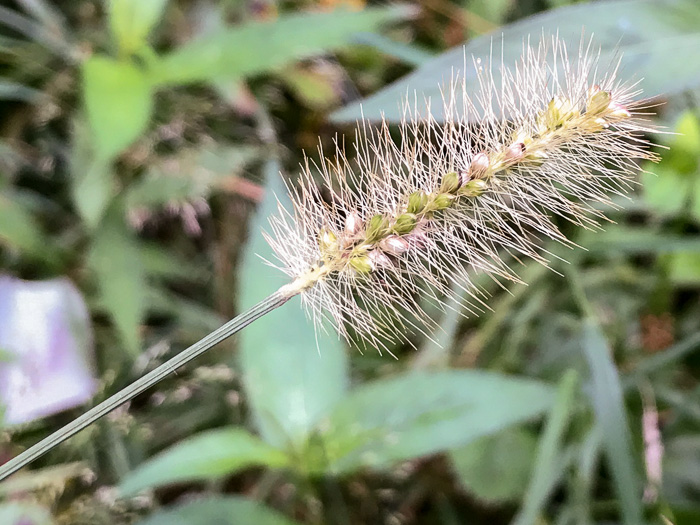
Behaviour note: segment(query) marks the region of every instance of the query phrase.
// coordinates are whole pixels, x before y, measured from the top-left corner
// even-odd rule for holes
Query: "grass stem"
[[[263,316],[286,303],[290,298],[300,292],[297,288],[285,286],[265,299],[239,315],[133,383],[108,398],[71,422],[4,464],[0,466],[0,481],[1,481],[45,454],[63,442],[109,413],[147,390],[165,378],[177,369],[186,364]]]

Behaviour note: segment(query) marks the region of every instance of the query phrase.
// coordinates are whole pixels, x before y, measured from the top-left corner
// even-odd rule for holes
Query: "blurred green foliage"
[[[278,172],[293,172],[305,147],[313,160],[318,136],[330,141],[336,130],[328,121],[347,122],[380,110],[393,119],[408,85],[429,96],[463,59],[462,47],[445,51],[467,39],[467,52],[485,57],[502,32],[506,63],[519,54],[523,35],[555,31],[575,42],[592,32],[607,58],[621,50],[625,72],[642,77],[646,93],[669,99],[660,116],[674,134],[655,138],[669,147],[659,165],[647,166],[635,197],[609,213],[615,222],[600,232],[567,231],[587,252],[549,246],[553,271],[529,265],[520,272],[528,287],[483,283],[492,310],[478,319],[462,319],[455,311],[444,314],[439,342],[416,340],[419,349],[391,348],[399,358],[349,352],[333,335],[315,334],[295,301],[248,327],[240,337],[59,448],[28,472],[0,484],[0,522],[93,524],[318,523],[621,524],[700,522],[700,387],[698,383],[700,252],[700,127],[694,92],[700,85],[700,61],[694,53],[700,32],[700,10],[692,0],[536,1],[430,0],[408,7],[366,6],[362,0],[309,2],[161,0],[79,1],[20,0],[0,3],[0,264],[4,272],[28,279],[68,276],[88,298],[97,338],[102,397],[109,395],[285,282],[283,275],[260,259],[272,257],[260,231],[287,193]],[[0,462],[78,414],[70,413],[0,433]]]

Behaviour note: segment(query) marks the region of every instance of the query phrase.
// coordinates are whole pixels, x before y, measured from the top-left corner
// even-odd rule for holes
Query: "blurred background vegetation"
[[[698,90],[700,83],[700,5],[694,0],[623,0],[592,2],[565,0],[423,0],[399,5],[369,4],[362,0],[130,0],[96,1],[2,0],[0,8],[0,267],[8,286],[0,289],[0,389],[8,420],[0,432],[0,462],[6,460],[275,290],[285,279],[259,259],[270,255],[260,231],[286,191],[278,172],[294,177],[304,149],[314,159],[319,138],[328,143],[361,115],[399,119],[399,103],[408,88],[433,97],[466,52],[485,57],[502,43],[506,63],[515,61],[525,35],[557,32],[576,47],[584,30],[602,46],[603,62],[621,51],[624,76],[640,81],[646,95],[658,98],[659,123],[676,132],[652,138],[671,148],[658,166],[648,166],[635,193],[602,232],[567,231],[587,251],[545,247],[568,262],[553,261],[553,271],[527,263],[520,271],[528,286],[484,284],[491,310],[474,319],[443,312],[438,343],[416,339],[418,349],[394,348],[399,359],[346,349],[333,337],[316,337],[294,300],[38,461],[31,469],[0,483],[0,524],[23,524],[487,524],[700,523],[700,215]],[[79,353],[90,402],[19,416],[9,392],[11,377],[28,378],[27,396],[49,381],[31,365],[37,360],[11,311],[22,301],[8,295],[35,281],[59,282],[72,299],[24,313],[30,333],[51,325],[74,344],[49,336],[45,354]],[[66,319],[55,315],[75,303]]]

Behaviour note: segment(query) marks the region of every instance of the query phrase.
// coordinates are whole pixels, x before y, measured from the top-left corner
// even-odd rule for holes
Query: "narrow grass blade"
[[[591,395],[597,422],[603,433],[602,443],[620,502],[624,525],[638,525],[642,523],[641,478],[635,464],[630,433],[627,421],[620,378],[604,336],[595,321],[589,319],[584,322],[582,342],[583,350],[591,371]]]
[[[531,525],[536,523],[539,515],[564,469],[565,457],[562,450],[562,441],[570,419],[577,389],[578,377],[574,370],[569,370],[560,381],[553,407],[537,452],[533,474],[523,502],[523,506],[511,525]]]

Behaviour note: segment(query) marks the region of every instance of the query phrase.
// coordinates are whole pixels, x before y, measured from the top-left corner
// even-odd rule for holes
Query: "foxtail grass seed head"
[[[628,194],[642,159],[655,159],[643,135],[655,130],[646,119],[639,89],[616,79],[617,67],[604,74],[591,45],[582,43],[575,58],[570,59],[565,44],[554,37],[535,46],[524,45],[522,59],[511,69],[502,66],[498,85],[490,69],[475,61],[477,95],[469,97],[463,78],[455,79],[443,93],[443,121],[405,104],[399,142],[392,140],[386,121],[375,127],[365,120],[359,123],[355,137],[356,161],[347,156],[340,141],[331,155],[316,166],[307,161],[298,184],[291,188],[294,208],[272,219],[271,243],[283,269],[293,280],[309,313],[320,327],[328,319],[344,338],[381,350],[391,341],[409,341],[414,332],[429,334],[435,323],[422,308],[423,301],[444,307],[448,299],[457,293],[455,283],[469,293],[467,312],[477,313],[486,307],[471,277],[482,271],[496,279],[520,281],[501,254],[525,256],[547,265],[540,247],[545,238],[572,245],[553,222],[556,215],[588,229],[605,219],[599,205],[611,205],[610,196]],[[316,180],[319,174],[334,197],[332,204],[324,202]]]
[[[292,277],[292,282],[50,436],[0,467],[0,480],[8,476],[198,356],[223,340],[298,294],[320,330],[328,320],[347,341],[386,351],[392,341],[410,341],[415,331],[429,336],[436,324],[423,309],[426,302],[444,308],[467,291],[466,312],[484,310],[483,293],[471,281],[475,272],[520,283],[501,255],[525,256],[547,265],[541,249],[544,238],[571,244],[555,225],[555,215],[583,227],[595,228],[604,217],[600,205],[611,205],[610,195],[628,193],[642,159],[655,159],[643,135],[656,130],[645,120],[645,102],[636,102],[639,90],[616,79],[617,67],[601,75],[596,53],[582,43],[576,58],[570,61],[564,43],[555,38],[533,46],[525,44],[520,62],[511,69],[500,67],[501,83],[495,83],[491,70],[475,60],[477,94],[470,98],[463,79],[455,79],[443,93],[443,120],[439,122],[429,112],[423,115],[406,103],[398,142],[393,141],[386,122],[375,127],[365,120],[359,123],[355,138],[356,161],[346,156],[342,141],[336,143],[332,156],[313,166],[307,159],[298,184],[290,188],[294,210],[281,209],[271,221],[272,232],[268,237],[284,272]],[[319,175],[333,198],[325,203],[315,177]]]

